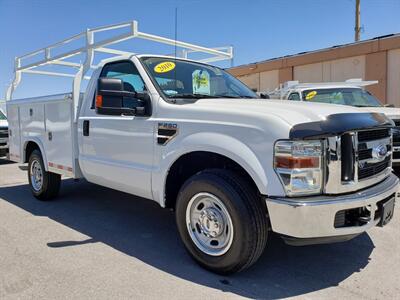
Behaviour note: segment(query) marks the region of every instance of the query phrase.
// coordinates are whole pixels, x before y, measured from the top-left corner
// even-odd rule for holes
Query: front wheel
[[[222,274],[228,274],[240,271],[252,265],[262,253],[266,245],[268,228],[266,205],[248,183],[235,173],[225,170],[214,169],[203,171],[193,176],[186,181],[179,193],[176,206],[176,219],[179,232],[184,244],[192,257],[202,266],[214,272]]]
[[[49,200],[57,196],[60,188],[61,179],[61,175],[49,172],[46,171],[44,165],[42,156],[40,151],[34,150],[29,158],[28,169],[28,178],[30,186],[32,193],[37,199],[42,200]]]

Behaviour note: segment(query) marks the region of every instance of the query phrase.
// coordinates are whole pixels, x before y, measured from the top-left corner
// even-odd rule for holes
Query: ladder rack
[[[15,57],[14,78],[6,93],[6,101],[11,100],[13,93],[21,81],[21,77],[22,73],[67,77],[73,78],[73,94],[74,102],[77,103],[79,96],[81,83],[83,79],[89,79],[85,74],[92,68],[98,67],[92,63],[96,52],[110,54],[115,56],[130,55],[134,55],[135,53],[108,47],[117,43],[131,39],[142,39],[169,45],[181,48],[179,57],[188,58],[189,54],[198,53],[206,54],[210,56],[196,61],[207,63],[233,59],[233,47],[229,47],[209,48],[185,42],[159,36],[138,31],[138,22],[134,20],[133,21],[90,29],[51,45],[19,57]],[[39,67],[52,65],[69,67],[76,71],[74,74],[65,72],[56,72],[46,71],[38,69]],[[55,50],[80,40],[84,38],[84,45],[75,49],[55,54]],[[98,41],[94,38],[98,32],[104,32],[115,33],[110,37]],[[84,63],[67,61],[68,58],[75,57],[80,54],[85,54]],[[120,29],[128,29],[126,33],[119,33],[111,32]],[[29,59],[33,60],[30,62],[25,62]]]

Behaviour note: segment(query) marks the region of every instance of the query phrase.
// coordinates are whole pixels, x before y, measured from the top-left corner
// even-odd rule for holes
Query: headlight
[[[319,194],[322,190],[322,182],[323,178],[322,165],[323,147],[321,141],[317,140],[318,141],[279,141],[275,143],[274,168],[281,180],[287,195],[292,196],[296,196],[314,194]]]

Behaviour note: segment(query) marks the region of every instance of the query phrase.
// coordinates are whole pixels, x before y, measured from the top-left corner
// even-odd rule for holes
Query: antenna
[[[177,42],[177,38],[178,32],[177,34],[178,27],[177,29],[178,25],[177,26],[178,18],[178,9],[179,8],[175,7],[175,46],[174,44],[175,48],[175,59],[177,56],[177,45],[176,40]]]
[[[174,57],[175,63],[176,65],[177,51],[177,46],[178,24],[177,25],[178,19],[178,7],[175,7],[175,41],[175,53]],[[177,83],[176,68],[174,68],[174,77],[175,87],[175,91],[177,91]]]

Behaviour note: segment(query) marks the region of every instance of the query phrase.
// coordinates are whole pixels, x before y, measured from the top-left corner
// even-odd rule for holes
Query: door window
[[[288,100],[290,100],[299,101],[300,99],[300,97],[298,93],[297,92],[295,93],[291,93],[288,98]]]
[[[145,84],[140,75],[136,67],[132,62],[128,61],[122,61],[124,62],[111,63],[104,66],[100,76],[101,77],[114,78],[123,80],[124,90],[130,92],[142,92],[146,90]],[[103,103],[104,106],[109,107],[115,107],[134,108],[139,106],[143,106],[142,101],[138,99],[130,97],[122,98],[122,105],[120,104],[121,100],[116,99],[109,101],[111,103]]]
[[[117,78],[123,80],[124,84],[124,89],[127,91],[131,91],[142,92],[146,89],[143,81],[139,74],[138,70],[133,63],[128,61],[113,63],[105,65],[102,71],[101,77],[113,78]]]

